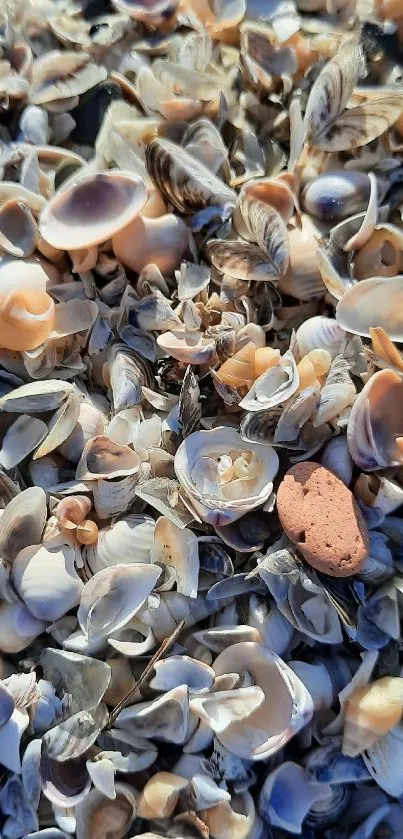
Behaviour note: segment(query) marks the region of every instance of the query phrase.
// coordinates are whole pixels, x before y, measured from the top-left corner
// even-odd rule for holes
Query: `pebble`
[[[320,571],[334,577],[348,577],[358,572],[368,556],[368,535],[366,525],[358,506],[351,492],[333,472],[313,462],[306,461],[298,464],[289,469],[279,487],[277,497],[277,507],[280,520],[285,532],[301,553],[308,564]]]

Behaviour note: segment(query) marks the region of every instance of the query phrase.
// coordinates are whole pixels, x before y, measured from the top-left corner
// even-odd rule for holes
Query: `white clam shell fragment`
[[[151,559],[153,563],[165,565],[169,571],[173,571],[173,577],[179,592],[189,597],[196,598],[198,590],[199,566],[199,554],[197,536],[189,529],[181,529],[165,517],[160,517],[156,522],[154,534],[154,540],[151,550]]]
[[[74,178],[72,183],[59,189],[42,213],[40,219],[40,233],[47,243],[62,250],[78,250],[106,241],[131,222],[139,214],[147,199],[147,190],[141,178],[115,170]]]
[[[32,643],[45,629],[46,623],[33,617],[31,613],[23,603],[8,603],[3,600],[0,604],[0,651],[6,653],[16,653],[22,651]]]
[[[185,742],[188,730],[189,714],[188,689],[184,684],[164,693],[161,697],[149,702],[140,702],[123,710],[115,722],[117,728],[136,732],[143,737],[152,737],[153,739],[180,744]]]
[[[398,798],[403,795],[403,766],[402,762],[403,744],[403,724],[399,723],[381,739],[376,743],[368,747],[362,756],[365,764],[372,777],[381,788],[394,798]]]
[[[147,563],[151,562],[151,552],[153,544],[155,522],[150,516],[130,514],[99,531],[97,543],[84,549],[84,555],[90,569],[93,574],[102,569],[119,563],[142,562]]]
[[[319,315],[306,319],[299,327],[296,333],[296,340],[299,352],[301,358],[309,353],[311,350],[319,348],[327,350],[334,359],[341,352],[345,344],[346,338],[345,333],[339,324],[333,319]]]
[[[267,410],[287,401],[296,391],[299,385],[299,375],[294,357],[291,351],[287,351],[280,359],[278,364],[270,368],[259,377],[253,384],[251,389],[239,404],[241,408],[253,412]]]
[[[262,645],[252,642],[246,642],[233,645],[219,654],[213,665],[216,674],[248,672],[265,694],[264,702],[244,720],[240,720],[227,727],[224,733],[219,733],[218,738],[230,751],[242,758],[253,760],[263,760],[274,754],[310,720],[313,708],[312,699],[302,683],[281,659]]]
[[[18,494],[8,504],[0,519],[0,555],[12,563],[19,551],[29,545],[37,544],[41,539],[47,516],[46,497],[44,490],[39,487],[31,487]]]
[[[172,655],[166,659],[155,663],[155,674],[150,682],[150,686],[153,690],[160,691],[165,691],[170,690],[180,685],[187,685],[189,689],[189,693],[197,693],[209,691],[213,685],[215,677],[214,671],[209,665],[185,655]]]
[[[64,545],[54,548],[43,545],[34,545],[20,551],[14,561],[12,572],[12,580],[18,593],[35,618],[39,620],[52,621],[59,619],[80,602],[80,596],[83,588],[83,584],[75,569],[76,550],[70,546]]]
[[[381,327],[386,331],[392,341],[402,342],[403,338],[403,322],[402,313],[403,291],[403,276],[397,276],[389,278],[377,277],[363,280],[348,290],[337,305],[336,314],[337,323],[346,331],[363,336],[369,337],[371,327]]]
[[[264,503],[270,496],[272,489],[272,482],[278,470],[278,456],[270,445],[261,445],[243,441],[239,434],[232,428],[219,427],[210,431],[195,432],[187,437],[179,448],[175,456],[174,467],[177,476],[192,505],[203,520],[218,526],[227,524],[236,520],[247,512]]]

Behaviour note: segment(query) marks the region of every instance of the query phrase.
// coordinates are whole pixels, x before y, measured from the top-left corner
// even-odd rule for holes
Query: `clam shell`
[[[0,246],[8,253],[14,256],[21,257],[26,257],[32,255],[36,248],[37,240],[38,236],[36,223],[31,212],[22,201],[14,200],[8,200],[0,209]]]
[[[403,275],[389,278],[379,277],[363,280],[347,291],[337,305],[336,314],[337,323],[345,330],[360,335],[370,337],[370,327],[382,327],[393,341],[403,341],[403,324],[401,316],[401,301],[403,293]]]
[[[380,370],[371,377],[356,399],[351,412],[347,428],[347,440],[351,456],[356,464],[366,471],[371,471],[389,466],[398,465],[402,462],[402,452],[399,446],[401,425],[399,410],[401,403],[401,394],[402,382],[400,376],[391,370]]]
[[[77,839],[96,839],[97,833],[107,824],[111,829],[111,839],[122,839],[127,833],[136,816],[136,807],[137,795],[134,789],[128,785],[121,782],[115,784],[116,798],[112,800],[106,797],[97,789],[92,789],[85,799],[76,806],[76,829]]]
[[[38,487],[31,487],[20,493],[10,500],[0,519],[0,554],[11,563],[20,551],[28,545],[39,543],[47,519],[46,496],[42,488]]]
[[[109,479],[133,475],[138,471],[140,464],[140,458],[131,448],[114,443],[110,438],[105,435],[99,435],[89,440],[84,449],[76,470],[76,480],[92,480]]]
[[[147,190],[141,178],[118,171],[111,170],[107,172],[101,172],[74,179],[70,186],[64,186],[55,195],[41,214],[39,225],[41,235],[47,243],[62,250],[76,250],[89,247],[109,239],[126,226],[139,214],[147,199]]]
[[[150,563],[151,550],[153,543],[155,523],[150,516],[133,514],[121,519],[110,526],[99,531],[97,545],[86,548],[84,554],[90,569],[93,574],[102,569],[119,563],[140,562]]]
[[[111,348],[108,357],[109,374],[115,413],[141,403],[142,397],[142,386],[152,388],[153,382],[152,372],[149,364],[142,356],[121,343],[114,343]]]
[[[21,598],[37,620],[53,621],[62,617],[72,608],[78,605],[83,585],[75,570],[76,552],[73,548],[66,546],[50,549],[40,545],[33,545],[20,551],[15,558],[12,571],[13,584]]]

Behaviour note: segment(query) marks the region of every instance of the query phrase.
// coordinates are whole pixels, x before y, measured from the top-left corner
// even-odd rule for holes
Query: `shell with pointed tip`
[[[20,352],[35,349],[49,338],[53,328],[55,319],[55,306],[53,300],[46,292],[22,287],[23,288],[0,295],[0,347]]]
[[[236,672],[241,674],[247,671],[264,692],[264,701],[246,720],[235,722],[225,730],[225,734],[218,734],[218,739],[232,752],[242,758],[253,760],[262,760],[266,759],[283,747],[311,718],[313,709],[312,699],[302,683],[281,659],[262,645],[252,642],[246,642],[233,645],[220,653],[213,664],[213,668],[217,675]]]
[[[115,724],[117,728],[130,731],[134,727],[137,733],[144,737],[179,744],[183,744],[187,738],[189,721],[189,707],[187,686],[181,685],[165,693],[156,699],[145,702],[138,702],[134,705],[124,708],[119,715]]]
[[[147,199],[147,191],[144,183],[140,177],[115,170],[74,178],[70,184],[59,189],[42,212],[39,224],[41,236],[49,244],[62,250],[75,250],[87,248],[110,239],[120,230],[128,226],[140,212]]]
[[[78,605],[83,587],[82,582],[75,570],[76,552],[73,548],[65,545],[54,548],[43,545],[33,545],[20,551],[14,561],[12,572],[12,581],[18,593],[30,611],[37,620],[52,621],[57,620],[65,615],[69,610]]]
[[[401,720],[403,709],[403,679],[398,677],[386,676],[358,689],[349,696],[346,704],[343,734],[342,753],[350,757],[354,757],[360,754],[370,746],[377,742]]]
[[[169,818],[173,813],[178,801],[180,792],[188,786],[188,781],[187,779],[169,772],[157,772],[145,785],[138,801],[137,814],[140,818],[152,819],[165,818]]]
[[[177,477],[195,509],[203,520],[218,526],[233,522],[247,512],[264,503],[272,492],[272,482],[277,472],[279,463],[277,455],[271,446],[244,442],[238,433],[232,428],[219,427],[210,431],[195,432],[187,437],[180,446],[175,456],[174,466]]]
[[[351,411],[347,428],[347,440],[350,453],[354,461],[362,470],[369,471],[403,464],[402,413],[403,381],[398,374],[389,369],[385,369],[377,372],[371,377],[357,397]]]

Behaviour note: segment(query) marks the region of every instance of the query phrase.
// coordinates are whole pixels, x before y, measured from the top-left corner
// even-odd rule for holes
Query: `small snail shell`
[[[222,364],[217,373],[217,377],[222,383],[230,386],[236,388],[245,386],[250,388],[255,378],[255,355],[256,347],[253,342],[248,342],[245,346],[240,349],[235,355],[228,359]]]
[[[299,386],[297,392],[298,393],[307,388],[319,383],[318,382],[314,364],[309,357],[309,354],[301,360],[297,366],[298,371],[299,375]]]
[[[91,509],[91,501],[85,496],[70,496],[62,499],[57,506],[55,512],[56,517],[60,526],[70,530],[74,530],[78,524],[84,521]]]
[[[270,368],[277,365],[280,359],[280,350],[266,346],[255,349],[255,378],[259,377]]]
[[[91,520],[85,520],[77,525],[76,534],[77,539],[80,544],[85,545],[90,545],[96,543],[98,538],[98,528],[96,524]]]
[[[22,288],[0,296],[0,347],[20,352],[35,349],[48,339],[52,331],[55,317],[55,307],[52,298],[45,292],[32,289]]]

